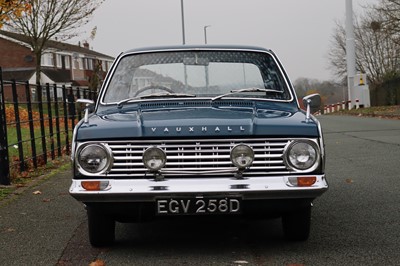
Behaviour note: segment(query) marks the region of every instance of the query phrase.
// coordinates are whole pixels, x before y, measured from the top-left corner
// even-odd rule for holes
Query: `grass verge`
[[[397,105],[393,106],[379,106],[375,107],[363,108],[348,110],[342,110],[338,112],[330,113],[332,115],[351,115],[356,116],[375,117],[389,119],[396,119],[400,120],[400,105]]]
[[[10,200],[14,198],[19,195],[28,188],[33,187],[50,178],[61,171],[69,170],[70,164],[70,158],[67,156],[63,156],[51,161],[44,166],[38,168],[29,172],[29,173],[24,175],[19,178],[12,180],[12,185],[8,186],[0,186],[0,206],[4,205]]]

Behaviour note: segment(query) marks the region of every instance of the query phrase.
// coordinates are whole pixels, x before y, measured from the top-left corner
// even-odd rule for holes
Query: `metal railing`
[[[20,82],[13,80],[8,81],[3,79],[2,73],[0,68],[0,184],[5,185],[9,185],[14,177],[20,176],[24,173],[45,165],[51,160],[69,153],[70,149],[73,129],[77,122],[82,118],[82,114],[80,106],[76,103],[76,99],[82,98],[95,100],[96,96],[95,92],[87,89],[83,89],[78,87],[62,86],[54,84],[29,84],[29,82]]]

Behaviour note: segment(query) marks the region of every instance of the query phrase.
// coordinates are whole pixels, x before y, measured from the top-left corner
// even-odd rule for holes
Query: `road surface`
[[[17,199],[0,206],[0,265],[88,265],[97,259],[108,265],[400,265],[400,121],[340,116],[320,116],[320,120],[323,126],[325,136],[327,153],[327,173],[330,189],[313,204],[311,237],[307,242],[293,243],[284,241],[279,219],[269,220],[246,221],[242,220],[205,222],[200,220],[181,222],[154,222],[146,224],[117,224],[116,235],[117,241],[113,247],[102,249],[91,248],[88,242],[85,211],[82,206],[68,195],[70,172],[65,170],[34,187],[27,188]],[[38,190],[42,194],[33,194]]]

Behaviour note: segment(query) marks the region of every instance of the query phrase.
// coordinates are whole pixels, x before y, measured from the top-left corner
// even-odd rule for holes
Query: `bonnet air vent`
[[[240,100],[242,101],[217,101],[213,102],[209,101],[191,101],[163,102],[159,102],[143,103],[140,105],[141,109],[165,108],[189,107],[207,107],[212,106],[217,107],[222,106],[243,107],[254,107],[254,102],[248,101],[244,101]]]
[[[178,102],[157,102],[147,103],[143,103],[139,106],[143,109],[162,108],[172,108],[181,107],[206,106],[210,106],[210,102],[208,101],[180,101]]]
[[[254,107],[254,102],[248,101],[215,101],[217,102],[213,102],[213,106],[226,106],[243,107]]]

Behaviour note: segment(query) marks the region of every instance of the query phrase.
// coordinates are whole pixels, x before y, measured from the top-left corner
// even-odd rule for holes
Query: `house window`
[[[62,57],[64,57],[60,54],[56,54],[56,62],[57,68],[62,68]]]
[[[107,68],[106,61],[102,61],[102,69],[105,73],[107,70]]]
[[[93,70],[94,69],[93,64],[93,59],[89,58],[88,61],[88,68],[89,70]]]
[[[83,58],[78,58],[77,60],[78,64],[78,68],[81,70],[85,69],[84,68],[83,63]]]
[[[41,60],[42,62],[42,66],[54,66],[54,58],[52,53],[47,53],[43,54]]]
[[[70,56],[66,55],[58,54],[56,54],[56,62],[57,68],[66,69],[70,69],[70,64],[71,66],[70,60]]]
[[[70,57],[68,56],[63,57],[65,58],[65,67],[66,69],[70,69]]]

